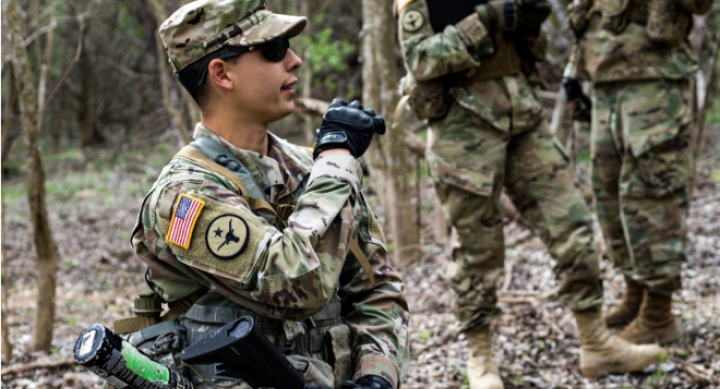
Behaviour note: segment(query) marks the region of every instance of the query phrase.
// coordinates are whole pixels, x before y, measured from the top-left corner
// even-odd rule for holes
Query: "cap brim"
[[[234,46],[249,46],[258,45],[277,37],[286,37],[290,38],[299,35],[307,24],[307,17],[268,13],[268,16],[258,24],[254,26],[248,31],[228,41],[228,44]],[[263,13],[268,11],[259,11]]]

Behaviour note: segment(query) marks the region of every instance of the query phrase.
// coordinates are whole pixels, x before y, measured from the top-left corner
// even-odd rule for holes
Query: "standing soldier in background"
[[[688,196],[693,167],[692,131],[696,122],[695,90],[693,78],[698,68],[696,58],[687,39],[692,27],[693,14],[708,13],[713,0],[632,0],[628,1],[576,0],[569,7],[570,24],[577,38],[576,48],[566,70],[564,82],[571,111],[583,96],[577,79],[593,81],[591,134],[592,183],[597,213],[612,263],[625,276],[626,288],[622,302],[606,315],[607,326],[628,326],[618,335],[633,343],[671,342],[681,336],[681,330],[671,311],[672,294],[681,288],[681,266],[685,259],[686,215],[688,211]]]
[[[551,12],[549,2],[542,0],[456,2],[450,5],[440,0],[397,0],[399,35],[408,75],[404,86],[412,108],[422,118],[430,118],[431,138],[427,156],[435,186],[447,215],[459,234],[461,247],[453,253],[455,266],[451,284],[456,297],[456,313],[469,345],[468,372],[471,389],[503,388],[491,344],[490,322],[497,313],[496,282],[503,269],[504,253],[502,216],[498,204],[503,187],[545,244],[556,262],[555,270],[560,297],[574,312],[581,342],[580,371],[593,378],[601,371],[626,372],[639,370],[656,361],[663,350],[656,345],[637,346],[611,335],[602,320],[601,309],[603,298],[597,251],[593,242],[592,219],[583,198],[575,188],[567,157],[542,117],[543,110],[528,80],[535,80],[534,62],[544,57],[541,24]]]
[[[293,113],[297,70],[303,61],[289,48],[289,39],[299,34],[308,21],[303,17],[275,14],[266,9],[265,0],[201,0],[182,6],[161,25],[160,34],[175,73],[202,110],[201,122],[195,126],[194,141],[183,149],[166,166],[144,200],[132,238],[135,253],[147,264],[146,280],[153,292],[144,306],[159,306],[159,298],[171,308],[163,317],[148,317],[149,310],[138,304],[149,327],[133,332],[129,325],[143,321],[131,319],[116,324],[116,332],[130,333],[128,341],[180,374],[189,376],[196,388],[249,388],[246,382],[217,375],[214,365],[179,365],[178,352],[227,323],[245,314],[253,317],[257,327],[288,360],[314,387],[357,389],[392,389],[400,387],[403,360],[407,357],[408,311],[400,275],[387,264],[383,232],[361,193],[362,172],[358,159],[367,149],[374,134],[385,132],[384,120],[358,103],[334,99],[320,126],[314,151],[291,144],[267,131],[268,125]]]

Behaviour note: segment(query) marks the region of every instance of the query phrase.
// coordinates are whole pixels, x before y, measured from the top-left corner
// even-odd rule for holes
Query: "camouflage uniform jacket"
[[[325,156],[315,161],[304,150],[268,133],[269,141],[268,156],[238,149],[198,123],[194,136],[213,138],[246,165],[268,201],[278,204],[291,204],[296,206],[284,229],[279,229],[259,213],[253,213],[247,201],[237,193],[229,181],[218,174],[182,161],[174,160],[167,165],[145,199],[131,240],[136,253],[148,265],[147,278],[150,287],[167,302],[180,300],[204,288],[220,293],[230,300],[263,316],[288,321],[301,321],[323,308],[336,292],[342,301],[342,317],[351,330],[354,377],[370,374],[382,376],[396,387],[400,384],[402,363],[408,352],[407,336],[409,315],[401,277],[387,262],[383,233],[360,192],[362,176],[361,167],[354,157],[342,155]],[[234,258],[217,259],[209,243],[213,224],[208,219],[229,214],[243,219],[247,232],[246,236],[239,221],[235,226],[241,243],[244,235],[246,245]],[[182,194],[205,203],[190,234],[190,242],[187,248],[168,242],[169,219],[175,216]],[[349,239],[358,237],[362,249],[370,260],[376,281],[373,286],[357,260],[348,251]]]
[[[408,71],[419,82],[443,82],[456,103],[477,115],[500,131],[510,132],[512,127],[531,129],[542,119],[542,108],[524,74],[526,74],[515,60],[519,60],[516,47],[506,41],[501,48],[497,46],[498,36],[493,36],[480,20],[477,13],[473,12],[454,25],[449,25],[439,32],[435,32],[428,21],[431,16],[425,0],[398,0],[398,32],[405,65]],[[508,101],[502,104],[490,103],[488,96],[497,93],[497,88],[504,90]],[[532,38],[526,37],[527,48],[532,51],[542,46],[542,42],[535,42],[538,47],[533,47]],[[421,22],[414,26],[408,26],[408,19],[412,19],[412,15]],[[493,82],[479,81],[483,79],[501,80],[502,85]],[[497,65],[506,63],[510,69],[503,69]],[[457,84],[456,80],[467,80]],[[528,72],[529,78],[534,75]]]
[[[569,64],[565,71],[565,76],[600,83],[620,81],[634,81],[658,79],[683,79],[691,76],[698,71],[697,58],[687,40],[679,46],[666,45],[653,42],[646,31],[646,26],[640,23],[629,21],[621,33],[615,33],[602,28],[600,12],[592,12],[592,1],[584,0],[575,0],[569,7],[568,13],[571,15],[576,12],[582,15],[591,14],[589,20],[582,21],[588,24],[576,42]],[[687,12],[697,14],[706,13],[713,0],[677,0]],[[630,1],[629,7],[647,7],[647,1]],[[648,12],[644,8],[635,12]],[[595,0],[596,4],[602,0]]]

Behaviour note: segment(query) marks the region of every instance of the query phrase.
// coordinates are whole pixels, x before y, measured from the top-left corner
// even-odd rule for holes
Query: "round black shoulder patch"
[[[404,30],[409,33],[413,33],[417,31],[422,28],[425,22],[425,16],[419,11],[414,9],[406,12],[403,17],[401,22]]]
[[[214,256],[220,259],[231,259],[237,256],[243,252],[247,245],[249,234],[249,228],[245,220],[239,216],[232,214],[223,214],[212,220],[205,231],[206,245],[209,252]]]

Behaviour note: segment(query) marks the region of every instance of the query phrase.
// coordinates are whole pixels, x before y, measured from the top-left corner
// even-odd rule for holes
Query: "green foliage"
[[[588,148],[584,148],[577,151],[576,160],[579,163],[590,163],[591,159],[590,151]]]
[[[720,170],[718,169],[713,169],[711,173],[711,177],[714,182],[716,183],[720,183]]]
[[[469,388],[469,378],[467,374],[467,369],[463,369],[462,372],[461,372],[464,378],[464,380],[460,387],[463,389],[465,389]]]
[[[348,65],[345,59],[347,57],[356,51],[356,45],[352,43],[346,38],[339,39],[333,36],[333,30],[330,26],[323,29],[312,34],[305,34],[301,35],[297,38],[302,46],[305,61],[304,66],[310,66],[313,74],[320,74],[321,77],[313,77],[313,87],[319,87],[324,89],[331,93],[337,89],[337,83],[332,77],[322,77],[324,73],[337,75],[347,71]],[[327,15],[319,14],[312,17],[312,24],[317,26],[326,25],[325,19]]]
[[[514,384],[518,386],[522,385],[524,381],[521,375],[517,374],[516,374],[512,376],[511,375],[511,379]]]
[[[662,384],[667,373],[665,371],[661,369],[657,369],[653,374],[646,382],[646,387],[649,389],[660,388],[664,386]]]

